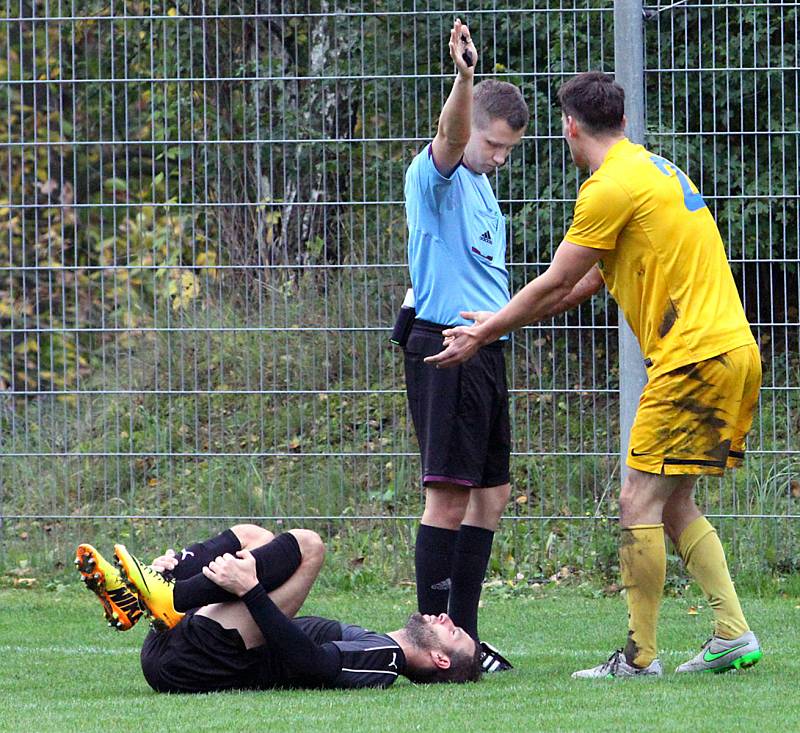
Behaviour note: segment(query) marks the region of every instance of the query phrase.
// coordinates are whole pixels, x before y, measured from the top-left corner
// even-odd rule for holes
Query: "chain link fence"
[[[315,527],[324,533],[349,578],[409,578],[414,528],[422,503],[415,438],[406,412],[401,355],[388,347],[388,333],[407,286],[403,174],[414,155],[431,137],[453,76],[446,43],[455,14],[468,21],[481,58],[477,73],[519,83],[532,114],[524,142],[492,181],[510,223],[509,256],[513,291],[546,267],[567,228],[581,181],[562,140],[555,91],[564,78],[588,68],[615,71],[613,2],[536,2],[525,8],[491,2],[448,3],[221,0],[203,3],[6,0],[0,33],[0,253],[0,569],[19,578],[64,566],[78,540],[123,538],[144,551],[241,520]],[[648,146],[676,162],[695,180],[716,217],[764,359],[765,384],[745,468],[721,481],[701,482],[700,498],[731,546],[731,564],[782,574],[796,570],[800,492],[798,134],[798,3],[682,3],[645,6],[645,118]],[[610,530],[619,480],[619,374],[616,306],[602,294],[578,310],[515,334],[509,355],[513,426],[512,497],[491,568],[500,575],[548,576],[565,568],[614,572],[616,557]]]

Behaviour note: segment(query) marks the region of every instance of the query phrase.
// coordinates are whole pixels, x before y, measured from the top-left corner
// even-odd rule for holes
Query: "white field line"
[[[141,652],[139,648],[112,648],[100,646],[87,645],[75,646],[55,646],[57,645],[43,646],[0,645],[0,653],[45,654],[80,655],[92,654],[113,655],[137,655]]]
[[[593,649],[578,647],[557,649],[553,648],[538,648],[533,650],[528,646],[510,646],[502,645],[501,652],[513,662],[514,658],[529,656],[566,658],[575,659],[583,659],[589,657],[600,657],[606,660],[614,650],[610,647]],[[675,655],[682,656],[695,656],[700,649],[699,643],[696,648],[678,649],[659,649],[659,656],[663,657]]]

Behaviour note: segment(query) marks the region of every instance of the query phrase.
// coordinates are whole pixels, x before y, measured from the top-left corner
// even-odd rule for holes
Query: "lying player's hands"
[[[258,584],[255,560],[249,550],[240,550],[234,555],[227,553],[218,557],[202,570],[203,574],[223,589],[240,597],[244,595]]]
[[[179,561],[174,550],[168,549],[164,554],[154,559],[151,563],[151,567],[158,572],[163,573],[171,571],[178,565]]]
[[[453,367],[466,361],[474,355],[482,345],[473,327],[458,326],[454,328],[443,330],[444,344],[445,348],[437,354],[424,358],[425,363],[432,364],[437,368]]]

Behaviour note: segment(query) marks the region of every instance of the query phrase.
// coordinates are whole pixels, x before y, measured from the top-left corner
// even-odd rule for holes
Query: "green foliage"
[[[167,6],[153,17],[148,3],[129,2],[122,17],[103,0],[93,0],[74,23],[3,24],[0,43],[9,50],[0,72],[25,84],[3,86],[0,103],[12,113],[0,138],[0,165],[9,172],[7,192],[0,191],[0,220],[8,234],[0,245],[0,257],[13,268],[0,273],[0,317],[6,325],[0,379],[19,390],[69,390],[96,367],[94,342],[80,327],[147,325],[147,303],[178,310],[215,292],[230,297],[244,282],[261,286],[252,269],[267,265],[344,265],[403,261],[405,227],[401,206],[361,206],[350,202],[393,202],[402,198],[403,174],[412,154],[433,135],[440,104],[450,84],[444,39],[451,9],[417,15],[393,30],[388,16],[307,16],[304,2],[284,4],[283,15],[259,19],[248,3],[228,0],[217,7],[212,31],[185,2]],[[650,16],[645,26],[648,145],[684,166],[712,204],[737,271],[747,262],[780,254],[763,249],[776,226],[785,251],[771,267],[742,271],[743,282],[796,270],[792,234],[798,227],[795,177],[786,176],[797,157],[797,116],[790,76],[781,71],[797,54],[789,33],[798,9],[775,12],[754,6],[736,10],[737,21],[713,8],[680,7]],[[464,16],[481,42],[481,73],[519,82],[531,109],[531,134],[496,181],[499,197],[507,202],[517,261],[547,263],[568,221],[579,178],[568,161],[554,100],[558,83],[581,68],[613,69],[613,38],[609,2],[582,3],[580,15],[564,15],[563,3],[531,13],[484,13],[495,4],[482,1]],[[26,0],[17,7],[23,18],[55,12],[41,0]],[[270,271],[267,277],[277,287],[299,288],[300,279]],[[517,266],[512,273],[514,290],[536,271]],[[219,277],[235,290],[219,290],[211,280]],[[35,339],[25,336],[34,322],[40,330]]]
[[[0,276],[0,316],[4,324],[0,381],[16,391],[68,393],[99,365],[92,336],[80,330],[109,326],[129,328],[141,325],[142,304],[157,298],[178,310],[200,295],[199,280],[213,270],[218,255],[204,246],[209,229],[202,210],[178,206],[195,199],[183,184],[181,162],[196,154],[198,147],[172,143],[177,140],[195,140],[204,122],[184,114],[193,90],[186,84],[152,84],[151,52],[159,58],[166,75],[181,74],[181,51],[197,38],[188,25],[168,23],[177,35],[168,38],[167,21],[152,21],[146,33],[136,21],[111,17],[107,3],[95,2],[81,8],[87,17],[72,23],[4,23],[0,29],[0,45],[9,50],[1,75],[24,83],[0,88],[0,104],[12,112],[0,137],[0,163],[9,173],[7,190],[0,189],[0,225],[7,233],[0,244],[0,258],[7,267]],[[22,17],[41,16],[54,9],[39,0],[17,4]],[[131,14],[148,12],[146,3],[127,4]],[[109,83],[104,80],[121,78],[121,68],[135,83]],[[79,85],[62,83],[70,78],[87,82]],[[31,328],[39,329],[35,336],[26,335]]]

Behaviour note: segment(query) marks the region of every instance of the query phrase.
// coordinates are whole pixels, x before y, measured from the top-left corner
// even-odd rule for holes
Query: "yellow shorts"
[[[641,396],[630,437],[627,466],[644,472],[665,475],[686,474],[722,475],[725,469],[740,466],[744,457],[746,436],[752,424],[762,378],[759,348],[754,344],[737,348],[704,361],[681,367],[657,377],[646,385]]]

